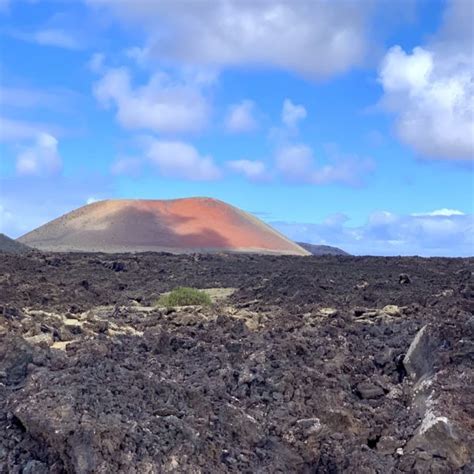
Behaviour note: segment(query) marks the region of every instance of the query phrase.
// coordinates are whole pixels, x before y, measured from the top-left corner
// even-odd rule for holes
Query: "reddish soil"
[[[473,472],[474,384],[474,259],[369,258],[363,257],[305,257],[244,255],[94,254],[39,254],[0,256],[0,473],[44,473],[279,472],[324,473]],[[161,309],[150,307],[162,293],[182,284],[202,288],[233,287],[238,289],[230,298],[210,308]]]
[[[253,216],[218,200],[206,198],[192,198],[172,200],[120,200],[102,201],[85,206],[61,217],[21,237],[19,241],[32,247],[50,251],[82,251],[127,252],[151,250],[177,253],[226,251],[303,255],[308,254],[305,250]]]

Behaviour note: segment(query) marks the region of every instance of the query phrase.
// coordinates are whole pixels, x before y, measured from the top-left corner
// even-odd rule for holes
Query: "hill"
[[[237,208],[218,200],[207,198],[189,198],[172,200],[109,200],[96,202],[82,207],[58,218],[21,237],[19,241],[32,247],[48,251],[123,252],[163,251],[173,253],[214,252],[246,252],[295,255],[308,255],[308,252],[269,226],[253,216]]]
[[[25,253],[31,250],[28,246],[14,240],[2,233],[0,233],[0,252],[10,253],[17,254]]]
[[[297,243],[299,246],[305,249],[313,255],[317,256],[328,255],[350,255],[350,254],[339,248],[331,246],[325,245],[320,245],[298,242]]]

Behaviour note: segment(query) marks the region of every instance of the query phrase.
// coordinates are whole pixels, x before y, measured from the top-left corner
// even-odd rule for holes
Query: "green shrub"
[[[184,287],[180,287],[175,289],[169,293],[161,296],[158,301],[158,306],[172,307],[177,306],[200,305],[206,306],[210,305],[212,301],[209,295],[204,292],[194,288]]]

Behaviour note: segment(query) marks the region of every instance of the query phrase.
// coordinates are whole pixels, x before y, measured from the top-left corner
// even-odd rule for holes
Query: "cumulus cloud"
[[[126,129],[145,129],[157,132],[165,132],[172,133],[194,131],[202,129],[207,123],[210,110],[208,103],[199,85],[185,79],[177,80],[163,72],[158,72],[152,75],[147,83],[141,86],[135,87],[131,84],[130,72],[125,68],[108,69],[94,86],[94,93],[96,97],[103,106],[116,108],[116,115],[118,122]]]
[[[443,216],[447,217],[457,215],[465,215],[465,213],[459,210],[446,208],[441,208],[443,209],[440,209],[425,213],[414,213],[410,215],[417,217],[430,216]]]
[[[46,133],[42,133],[38,135],[34,144],[23,151],[17,156],[16,165],[17,173],[21,175],[49,175],[58,173],[62,167],[62,160],[58,151],[58,140],[53,136]]]
[[[455,0],[450,3],[444,19],[444,23],[438,35],[427,45],[415,47],[411,52],[406,52],[398,45],[391,48],[384,57],[379,69],[379,80],[384,90],[383,104],[396,115],[396,130],[401,140],[412,147],[421,156],[435,159],[470,160],[474,159],[474,63],[472,50],[473,32],[472,26],[473,10],[471,1]]]
[[[353,186],[359,186],[363,184],[367,175],[373,170],[374,165],[371,159],[363,159],[353,156],[345,156],[337,154],[332,154],[328,163],[318,166],[313,151],[309,146],[302,144],[291,144],[280,148],[277,152],[276,157],[276,167],[281,176],[285,179],[291,182],[320,185],[336,183]]]
[[[252,160],[243,159],[241,160],[234,160],[227,163],[228,167],[234,172],[243,176],[250,180],[257,181],[267,180],[269,177],[265,164],[261,161],[256,160],[252,161]]]
[[[293,71],[313,77],[325,77],[344,72],[362,61],[367,48],[367,34],[366,21],[372,10],[373,2],[316,2],[309,0],[290,2],[283,0],[265,0],[257,2],[243,2],[239,0],[226,0],[195,2],[187,2],[184,9],[182,3],[171,0],[152,2],[148,0],[87,0],[90,5],[110,8],[122,21],[135,24],[149,32],[148,50],[157,57],[181,61],[192,64],[204,64],[218,67],[252,65],[260,67],[270,67]]]
[[[250,100],[243,100],[241,103],[230,106],[226,119],[226,127],[228,131],[235,133],[240,133],[254,131],[257,127],[257,122],[254,116],[255,110],[255,103]]]
[[[282,122],[289,128],[295,128],[298,124],[301,121],[307,117],[307,112],[304,106],[295,104],[289,99],[285,99],[283,105],[282,109],[281,118]]]
[[[140,150],[137,156],[121,156],[112,164],[111,169],[112,174],[136,177],[145,172],[156,173],[164,177],[194,181],[213,181],[222,177],[222,171],[211,156],[202,154],[191,144],[176,140],[163,140],[148,136],[138,139]]]
[[[474,215],[468,214],[439,215],[435,211],[422,216],[416,215],[401,215],[386,211],[376,211],[369,215],[365,223],[360,226],[349,226],[350,221],[343,213],[331,216],[321,223],[300,223],[276,222],[272,223],[276,228],[294,240],[317,244],[336,245],[353,254],[360,255],[410,255],[433,256],[474,256]]]
[[[146,151],[146,156],[150,163],[156,167],[162,176],[172,178],[178,178],[199,181],[215,180],[220,178],[221,174],[220,170],[215,164],[211,156],[201,155],[192,145],[178,141],[173,141],[151,140]]]

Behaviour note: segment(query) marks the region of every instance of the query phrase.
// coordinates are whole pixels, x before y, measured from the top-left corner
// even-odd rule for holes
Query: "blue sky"
[[[473,64],[473,3],[469,0],[329,1],[319,0],[280,1],[90,0],[80,1],[0,0],[0,231],[16,237],[61,214],[92,201],[107,198],[171,198],[211,195],[256,214],[295,240],[337,245],[355,254],[473,256],[474,133]]]

